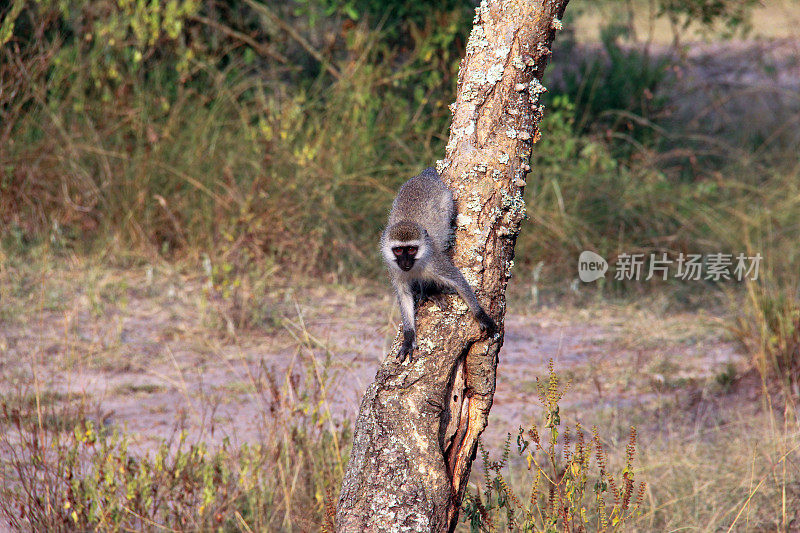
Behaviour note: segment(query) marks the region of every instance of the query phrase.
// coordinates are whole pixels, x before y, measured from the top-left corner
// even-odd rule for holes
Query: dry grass
[[[22,261],[6,261],[0,274],[3,300],[14,319],[4,321],[0,334],[8,355],[2,364],[2,398],[12,416],[5,423],[21,422],[14,443],[37,435],[70,450],[73,427],[93,423],[93,439],[108,444],[109,456],[81,444],[88,465],[109,457],[151,458],[176,427],[186,430],[184,476],[191,490],[162,483],[163,496],[169,500],[183,494],[186,513],[202,499],[204,479],[212,479],[236,498],[210,500],[196,527],[211,528],[218,512],[232,529],[244,528],[234,509],[249,527],[261,524],[277,529],[318,529],[325,520],[325,502],[334,497],[350,442],[345,429],[357,410],[359,397],[396,330],[397,316],[387,288],[370,286],[307,288],[295,279],[290,285],[274,277],[267,278],[274,320],[267,325],[228,328],[202,287],[209,281],[202,264],[142,263],[117,269],[85,256],[58,256],[42,250]],[[498,389],[485,444],[495,451],[507,432],[536,421],[543,411],[534,404],[533,378],[546,376],[546,358],[557,359],[557,371],[574,382],[562,401],[563,424],[597,425],[613,473],[620,471],[630,424],[638,427],[636,477],[649,483],[641,514],[627,523],[636,530],[667,530],[688,526],[703,531],[726,529],[739,517],[734,529],[756,527],[772,529],[791,522],[798,500],[798,432],[791,405],[773,394],[771,412],[757,380],[741,379],[745,358],[728,338],[718,314],[678,311],[659,299],[611,302],[595,299],[543,309],[517,299],[507,318],[507,336],[498,376]],[[525,464],[512,462],[508,479],[512,486],[527,485]],[[204,472],[215,464],[228,465],[233,478],[203,478]],[[100,438],[102,428],[125,429],[127,452],[109,434]],[[171,517],[138,513],[123,520],[152,519],[176,526]],[[41,481],[55,488],[54,499],[63,480],[54,475]],[[6,448],[3,475],[12,480],[14,475]],[[254,457],[240,447],[258,443],[265,447]],[[203,441],[205,460],[187,445]],[[261,487],[243,492],[225,483]],[[20,455],[16,463],[31,465],[29,456]],[[120,478],[119,483],[138,484],[137,478]],[[184,456],[167,454],[170,462]]]
[[[280,284],[270,289],[280,321],[265,335],[281,364],[264,357],[264,344],[253,343],[246,329],[227,330],[219,316],[225,311],[209,305],[203,270],[188,276],[163,263],[130,270],[103,267],[90,258],[54,257],[42,249],[26,262],[7,261],[1,273],[4,308],[14,320],[3,321],[0,334],[4,349],[0,367],[0,423],[0,474],[4,479],[0,511],[11,527],[56,530],[101,528],[114,530],[158,526],[182,529],[289,530],[317,529],[329,513],[347,457],[349,434],[347,421],[333,415],[339,400],[330,401],[328,387],[335,382],[336,365],[331,362],[331,346],[313,336],[305,326],[304,305],[294,298],[279,300]],[[47,306],[47,293],[58,293],[59,306]]]
[[[683,417],[663,427],[660,435],[642,447],[642,473],[650,483],[650,506],[638,523],[657,530],[672,530],[686,527],[700,531],[792,531],[800,522],[800,437],[793,403],[789,401],[779,411],[756,407],[741,398],[747,391],[737,390],[735,394],[687,406]]]
[[[633,463],[636,479],[647,482],[645,498],[630,520],[607,529],[597,526],[597,503],[593,502],[594,492],[588,489],[583,501],[590,522],[589,531],[730,531],[794,531],[800,523],[800,428],[794,401],[773,392],[766,401],[759,380],[751,377],[736,380],[733,387],[721,388],[714,385],[715,379],[705,381],[705,386],[684,382],[678,387],[658,392],[656,398],[633,405],[571,406],[570,391],[566,396],[567,405],[559,411],[562,429],[579,423],[583,428],[596,425],[608,458],[608,473],[624,472],[629,424],[637,426],[636,454]],[[542,474],[513,453],[504,474],[510,490],[524,501],[530,487],[543,482]],[[484,479],[476,463],[471,491],[483,490]],[[491,513],[496,525],[507,521],[496,507]],[[590,486],[599,475],[593,465],[587,472]],[[491,459],[498,460],[503,450],[495,443]],[[573,445],[559,437],[559,451]],[[559,473],[566,463],[562,459],[555,464]],[[543,424],[551,419],[544,415],[537,423]],[[467,524],[461,524],[459,531],[469,531]],[[609,379],[608,370],[602,373],[605,379]],[[576,442],[574,429],[571,443]],[[615,501],[608,495],[606,502]]]

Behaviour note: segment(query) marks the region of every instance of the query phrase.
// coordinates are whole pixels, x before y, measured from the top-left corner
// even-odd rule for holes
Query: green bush
[[[656,137],[652,124],[663,114],[667,101],[667,67],[671,64],[666,56],[653,56],[637,47],[626,47],[621,42],[630,32],[624,25],[612,24],[601,28],[601,49],[594,50],[590,48],[578,50],[576,43],[569,39],[559,43],[566,57],[578,54],[580,60],[563,68],[563,75],[553,86],[554,99],[564,94],[575,105],[576,119],[573,125],[577,133],[597,132],[610,139],[614,139],[618,155],[628,155],[643,145],[649,147],[655,143]]]
[[[531,227],[524,227],[518,241],[518,261],[530,266],[530,260],[543,261],[548,265],[569,265],[573,269],[581,250],[594,250],[608,259],[622,253],[658,251],[665,236],[671,236],[673,249],[688,248],[694,237],[691,226],[685,222],[692,219],[692,210],[713,196],[700,185],[674,183],[658,170],[627,165],[615,158],[607,145],[587,135],[576,135],[573,130],[576,112],[575,106],[563,95],[554,100],[541,125],[542,138],[534,147],[530,174],[525,194]]]
[[[18,93],[3,91],[6,142],[0,149],[3,174],[2,223],[17,242],[36,240],[56,227],[66,246],[80,247],[83,242],[118,242],[164,253],[231,255],[242,261],[266,257],[304,269],[357,272],[376,267],[377,260],[371,252],[395,185],[417,171],[420,160],[431,161],[443,144],[447,107],[431,101],[426,89],[410,95],[401,80],[419,74],[409,69],[392,72],[393,61],[378,63],[372,34],[354,28],[345,46],[348,56],[362,59],[337,81],[305,87],[260,77],[243,56],[214,55],[213,35],[202,37],[186,26],[175,40],[162,29],[141,42],[149,65],[138,69],[136,56],[117,57],[111,49],[86,45],[91,30],[56,10],[56,22],[40,28],[52,41],[19,43],[23,49],[5,48],[8,72],[22,74],[22,69],[41,61],[39,76]],[[126,52],[137,48],[135,16],[120,30]],[[121,9],[105,14],[109,20],[128,20],[132,15]],[[74,39],[61,40],[65,24]],[[154,35],[170,42],[152,45]]]
[[[382,28],[376,3],[368,1],[309,1],[292,7],[247,1],[224,7],[192,0],[149,3],[72,1],[16,2],[0,31],[5,42],[0,63],[0,221],[3,245],[19,247],[49,239],[62,250],[117,246],[171,257],[210,258],[214,264],[228,264],[236,276],[252,264],[290,266],[298,272],[374,275],[380,266],[374,246],[391,199],[398,184],[442,156],[457,66],[469,22],[467,5],[456,1],[427,18],[429,5],[394,2],[387,14],[402,40],[360,23],[338,26],[336,17],[369,18],[369,24]],[[655,94],[664,80],[663,65],[618,44],[619,30],[604,33],[605,59],[586,60],[583,78],[567,78],[566,88],[557,89],[542,125],[543,139],[535,146],[527,196],[533,228],[523,231],[517,256],[522,264],[570,265],[582,249],[593,249],[609,258],[620,252],[659,250],[667,240],[672,249],[691,249],[702,237],[703,219],[693,214],[719,198],[716,183],[678,183],[646,163],[649,151],[632,156],[586,130],[587,123],[604,126],[646,145],[650,129],[638,127],[632,116],[652,117],[664,103]]]

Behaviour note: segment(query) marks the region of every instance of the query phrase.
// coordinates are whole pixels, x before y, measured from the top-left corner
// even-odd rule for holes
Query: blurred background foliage
[[[44,0],[36,2],[16,0],[2,7],[0,78],[0,231],[4,249],[21,251],[45,241],[69,251],[109,250],[196,261],[208,256],[244,267],[269,263],[285,273],[351,279],[375,276],[381,267],[375,244],[396,186],[443,155],[458,70],[475,7],[471,1],[300,0],[296,2],[185,0]],[[729,121],[711,132],[694,96],[676,89],[688,51],[679,37],[689,26],[728,37],[747,35],[753,0],[571,3],[546,81],[548,89],[542,141],[535,147],[527,195],[530,224],[519,237],[517,262],[524,280],[543,262],[539,273],[567,293],[578,253],[591,248],[612,261],[620,253],[779,250],[778,277],[797,277],[796,252],[782,250],[800,222],[797,198],[787,194],[797,179],[797,127],[780,129],[777,120],[786,110]],[[651,44],[634,21],[644,13],[652,20],[668,20],[674,32],[673,46]],[[598,43],[581,42],[575,35],[576,20],[594,9],[602,13]],[[610,280],[598,291],[631,291]]]

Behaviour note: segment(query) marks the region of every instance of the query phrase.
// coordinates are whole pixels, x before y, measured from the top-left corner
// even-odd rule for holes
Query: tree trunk
[[[484,0],[478,9],[459,74],[457,96],[445,159],[438,162],[438,170],[453,192],[458,212],[453,259],[501,329],[494,338],[486,338],[460,298],[449,296],[450,309],[445,312],[429,302],[417,311],[417,346],[412,363],[396,361],[399,336],[363,397],[355,429],[353,448],[341,490],[337,513],[337,530],[345,532],[382,531],[452,531],[456,526],[459,509],[480,435],[485,428],[494,393],[498,353],[503,342],[503,319],[505,312],[505,291],[513,263],[515,241],[525,212],[523,192],[532,146],[538,138],[538,126],[543,109],[538,100],[545,88],[539,83],[549,58],[551,44],[568,0]]]

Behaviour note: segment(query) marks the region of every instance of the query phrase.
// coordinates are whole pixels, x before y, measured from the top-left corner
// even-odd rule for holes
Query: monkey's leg
[[[443,257],[441,261],[438,262],[439,266],[433,272],[437,282],[444,286],[454,289],[466,303],[478,322],[482,330],[487,332],[490,335],[494,335],[497,330],[497,326],[493,319],[488,315],[480,304],[475,294],[459,270],[452,263],[447,257]]]
[[[436,304],[438,308],[445,312],[449,312],[451,309],[450,303],[446,297],[446,294],[442,292],[437,292],[429,295],[428,297],[432,302]]]
[[[414,358],[412,356],[415,346],[415,311],[414,294],[409,284],[402,282],[396,282],[397,294],[403,325],[403,342],[397,355],[402,363],[408,355],[410,360]]]
[[[456,292],[449,286],[443,286],[436,282],[432,281],[428,281],[420,284],[420,301],[423,302],[427,300],[432,302],[443,311],[448,312],[450,311],[450,304],[446,297],[447,294],[453,294]]]

